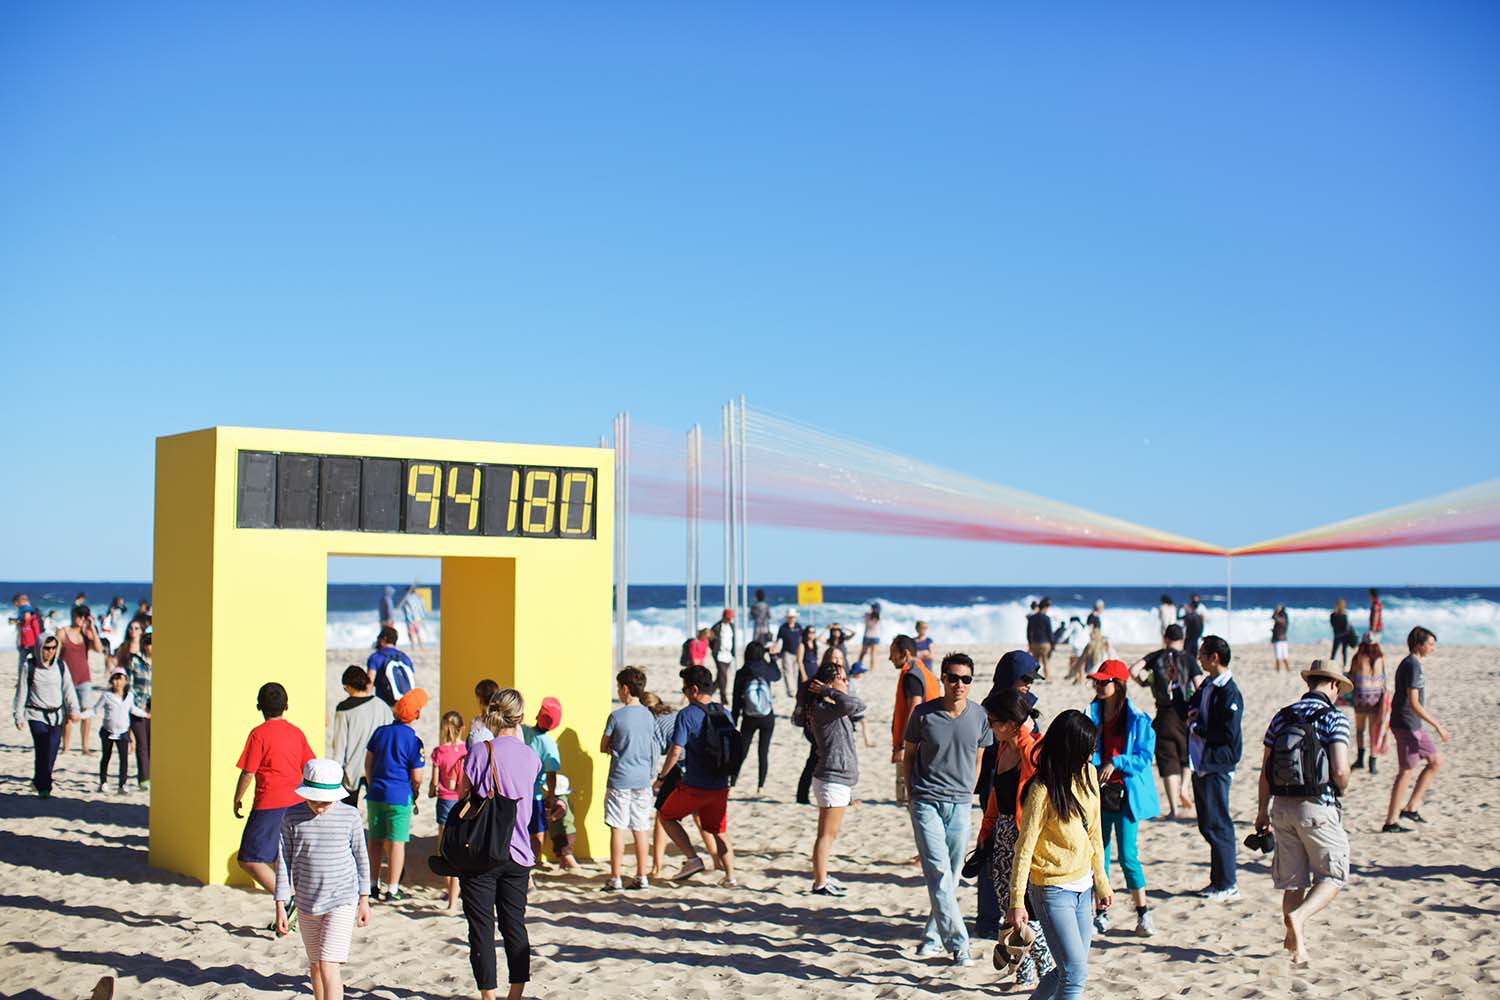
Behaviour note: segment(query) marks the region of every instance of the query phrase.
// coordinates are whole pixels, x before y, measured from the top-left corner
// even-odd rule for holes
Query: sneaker
[[[839,897],[844,897],[847,893],[845,887],[834,882],[830,880],[821,885],[816,885],[811,889],[812,894]]]
[[[1149,937],[1153,936],[1155,932],[1154,923],[1150,910],[1148,910],[1139,914],[1135,932],[1137,936],[1144,937]]]
[[[954,966],[965,968],[971,967],[975,964],[970,954],[965,951],[952,953],[952,961]]]
[[[1377,772],[1377,763],[1376,758],[1372,757],[1368,761],[1368,770],[1371,775],[1375,775]]]
[[[1093,925],[1096,932],[1102,935],[1107,933],[1111,926],[1109,916],[1107,912],[1101,911],[1096,914],[1093,921]]]
[[[124,786],[119,786],[116,791],[117,794],[122,796],[130,794],[128,788]]]
[[[705,865],[703,861],[700,857],[695,856],[685,860],[677,873],[673,877],[675,881],[683,881],[705,870]]]
[[[51,790],[38,790],[37,793],[38,798],[43,800],[50,799],[51,795]]]
[[[1402,826],[1398,823],[1385,823],[1381,829],[1381,833],[1385,834],[1396,833],[1407,833],[1412,832],[1411,828]]]
[[[1427,822],[1417,810],[1402,810],[1399,814],[1400,818],[1416,823],[1426,824]]]
[[[139,782],[139,786],[140,790],[149,792],[151,787],[150,779]]]
[[[628,888],[636,890],[646,890],[652,888],[648,876],[638,876]]]
[[[1216,889],[1211,887],[1205,890],[1201,894],[1202,898],[1216,901],[1237,899],[1241,896],[1236,886],[1230,886]]]
[[[408,898],[399,887],[387,890],[384,896],[384,901],[388,903],[395,903],[404,901]]]
[[[608,878],[601,888],[601,891],[610,892],[622,891],[624,887],[622,878],[618,876],[613,876]]]
[[[97,788],[97,792],[101,793],[105,793],[107,789],[107,782],[100,782]]]
[[[946,954],[940,945],[932,944],[924,944],[916,950],[915,957],[922,960],[938,957]]]

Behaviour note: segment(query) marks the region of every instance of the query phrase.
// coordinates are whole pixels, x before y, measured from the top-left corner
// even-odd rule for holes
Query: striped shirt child
[[[291,899],[295,888],[298,915],[320,915],[342,906],[353,906],[370,891],[370,872],[363,826],[358,809],[337,801],[321,814],[317,814],[304,802],[288,808],[282,819],[280,843],[276,867],[275,900],[286,902]]]

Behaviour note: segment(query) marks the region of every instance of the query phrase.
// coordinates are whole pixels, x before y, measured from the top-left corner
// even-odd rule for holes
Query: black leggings
[[[799,779],[796,796],[796,801],[800,804],[810,804],[810,787],[817,762],[817,748],[809,728],[803,728],[804,736],[810,744],[807,759]]]
[[[120,765],[119,787],[123,790],[127,783],[129,764],[128,758],[130,738],[128,732],[120,737],[112,739],[101,732],[100,735],[102,751],[100,761],[99,780],[101,785],[106,784],[112,751],[118,750]]]
[[[131,733],[134,737],[137,772],[138,782],[145,782],[150,780],[151,740],[150,718],[133,716],[131,720]]]
[[[529,982],[530,947],[525,915],[530,870],[508,858],[506,863],[486,873],[459,876],[460,896],[467,924],[470,961],[477,988],[482,991],[497,989],[497,970],[495,940],[495,925],[498,917],[499,932],[506,956],[510,984]]]
[[[767,777],[769,765],[769,751],[776,718],[772,715],[761,717],[742,716],[740,728],[743,743],[747,756],[752,736],[759,735],[757,748],[758,768],[758,777],[757,788],[764,787]]]
[[[1353,635],[1347,634],[1333,637],[1330,655],[1330,662],[1339,657],[1341,646],[1343,665],[1347,668],[1349,651],[1356,646]]]

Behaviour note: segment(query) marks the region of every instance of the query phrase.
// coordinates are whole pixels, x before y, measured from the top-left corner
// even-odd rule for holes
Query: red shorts
[[[680,784],[663,804],[659,812],[663,820],[680,820],[689,815],[696,815],[706,831],[717,834],[727,832],[727,811],[728,789],[701,789]]]

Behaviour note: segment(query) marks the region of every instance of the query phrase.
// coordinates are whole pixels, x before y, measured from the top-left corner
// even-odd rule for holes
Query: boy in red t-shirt
[[[302,731],[282,718],[288,703],[287,691],[278,682],[263,684],[258,693],[256,706],[266,720],[251,731],[237,765],[241,772],[234,795],[234,816],[242,817],[242,799],[253,780],[255,788],[251,811],[243,832],[237,858],[240,867],[267,892],[275,892],[275,863],[279,850],[281,818],[286,809],[302,801],[295,789],[301,783],[303,764],[315,757]]]

